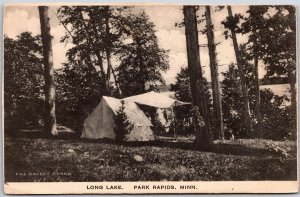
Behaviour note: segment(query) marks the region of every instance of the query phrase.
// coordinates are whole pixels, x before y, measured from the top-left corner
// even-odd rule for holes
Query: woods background
[[[290,5],[228,6],[191,5],[187,6],[68,6],[6,6],[4,17],[4,170],[6,182],[109,181],[190,181],[297,180],[297,134],[296,25],[296,8]],[[151,124],[146,125],[155,137],[150,141],[127,142],[125,137],[133,127],[125,111],[125,105],[114,112],[115,126],[110,130],[116,134],[116,139],[80,139],[85,120],[105,95],[121,99],[151,91],[176,99],[190,104],[162,110],[138,104],[134,104]]]
[[[210,126],[215,139],[228,138],[233,135],[237,138],[263,138],[280,140],[289,139],[295,139],[296,85],[296,36],[295,7],[291,6],[250,6],[245,13],[232,14],[228,12],[224,20],[212,23],[210,6],[201,6],[197,8],[197,20],[199,27],[199,34],[206,34],[207,44],[200,45],[200,51],[207,46],[209,50],[210,70],[211,75],[205,74],[213,82],[207,83],[204,77]],[[157,29],[145,10],[127,6],[65,6],[57,8],[55,15],[51,14],[65,30],[65,35],[60,38],[61,42],[71,46],[66,52],[67,59],[59,69],[55,69],[52,73],[56,84],[56,117],[58,124],[68,126],[80,134],[83,121],[96,105],[104,94],[120,98],[154,90],[157,91],[166,90],[175,92],[176,98],[183,101],[192,102],[189,74],[186,65],[175,65],[180,68],[173,83],[167,85],[163,76],[170,68],[169,52],[173,49],[167,50],[161,47],[156,33]],[[38,129],[43,127],[47,113],[44,107],[45,96],[44,91],[45,79],[44,66],[41,37],[28,32],[23,32],[19,35],[12,37],[5,35],[4,42],[4,68],[5,134],[11,134],[20,129]],[[226,64],[227,70],[218,73],[218,67],[224,67],[218,61],[218,55],[228,51],[215,52],[221,42],[215,43],[214,34],[216,24],[224,26],[223,39],[232,39],[237,63]],[[181,134],[193,134],[195,130],[190,107],[181,107],[176,109],[176,130]],[[270,88],[261,85],[273,85],[276,84],[290,84],[290,94],[275,94]],[[213,14],[223,11],[226,15],[226,6],[211,6]],[[247,35],[246,43],[238,43],[235,34]],[[184,29],[184,21],[178,21],[173,24],[175,28]],[[265,75],[259,78],[259,68],[258,64],[263,65]]]

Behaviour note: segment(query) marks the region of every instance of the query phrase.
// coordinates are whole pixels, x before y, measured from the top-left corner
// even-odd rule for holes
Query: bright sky
[[[156,26],[157,35],[159,39],[159,43],[162,48],[170,50],[169,56],[170,58],[170,68],[166,73],[162,73],[168,85],[175,82],[175,77],[180,70],[180,68],[187,65],[186,45],[185,40],[184,28],[175,27],[175,22],[183,22],[183,15],[182,6],[169,6],[138,6],[134,9],[144,9],[147,14],[149,15],[150,19]],[[22,32],[27,31],[32,32],[33,35],[40,34],[40,25],[38,11],[38,7],[26,6],[15,6],[13,7],[6,7],[4,15],[4,33],[9,37],[14,38]],[[219,67],[219,74],[221,81],[222,79],[221,73],[227,70],[230,63],[235,61],[235,57],[231,39],[226,40],[223,34],[224,30],[223,25],[220,23],[227,17],[227,9],[223,9],[222,11],[215,11],[215,5],[211,8],[212,12],[213,23],[215,27],[215,39],[217,44],[217,56]],[[61,37],[65,34],[64,26],[59,25],[59,22],[55,15],[56,11],[58,7],[50,6],[49,12],[51,27],[51,33],[54,38],[53,41],[53,46],[54,64],[55,68],[60,68],[66,60],[66,52],[71,46],[60,42]],[[210,82],[210,75],[208,49],[205,47],[200,47],[200,55],[202,67],[204,71],[204,75]],[[233,13],[241,13],[245,16],[248,6],[232,6]],[[205,35],[199,34],[200,45],[207,44],[207,40]],[[243,43],[247,41],[247,36],[238,35],[238,42]],[[260,65],[259,69],[260,79],[265,74],[264,67]],[[204,14],[204,8],[201,8],[198,12],[199,17]],[[198,30],[202,30],[205,25],[205,21],[199,25]]]

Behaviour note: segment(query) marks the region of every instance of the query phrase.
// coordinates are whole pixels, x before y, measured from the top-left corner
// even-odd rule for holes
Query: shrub
[[[155,112],[152,119],[151,118],[151,122],[153,126],[152,127],[153,132],[154,130],[155,135],[166,135],[166,129],[159,119],[158,114],[159,113]]]
[[[116,141],[119,142],[124,142],[126,139],[127,134],[129,134],[132,129],[134,125],[133,123],[128,120],[128,117],[126,113],[125,112],[125,101],[121,101],[121,106],[117,112],[116,113],[115,119],[116,125],[114,129],[116,136]]]

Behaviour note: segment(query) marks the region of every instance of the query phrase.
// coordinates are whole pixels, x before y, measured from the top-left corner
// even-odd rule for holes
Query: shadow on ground
[[[260,148],[253,148],[238,144],[213,144],[209,147],[203,148],[192,142],[186,142],[166,141],[152,141],[148,142],[126,142],[121,144],[124,146],[131,147],[135,147],[150,146],[164,148],[162,147],[177,149],[187,150],[191,150],[205,152],[217,153],[227,155],[234,155],[255,156],[274,156],[274,153],[273,153],[266,149]],[[86,139],[79,139],[80,141],[92,143],[97,143],[118,144],[114,141],[109,139],[101,139],[96,140]]]
[[[175,149],[190,150],[206,152],[217,153],[227,155],[233,155],[256,156],[276,156],[276,153],[272,152],[265,148],[260,148],[248,146],[244,144],[234,144],[218,143],[214,143],[208,147],[202,147],[192,141],[188,142],[178,141],[174,139],[159,139],[154,141],[140,142],[142,141],[136,142],[125,142],[119,145],[130,147],[139,147],[146,146],[174,148]],[[43,139],[51,139],[55,140],[59,139],[63,140],[67,140],[70,142],[75,142],[96,143],[113,144],[117,145],[118,143],[113,140],[109,139],[81,139],[79,134],[75,132],[66,132],[60,131],[58,136],[55,137],[51,136],[45,132],[38,130],[35,131],[18,132],[12,137],[16,138]]]
[[[103,139],[97,140],[80,139],[79,135],[61,134],[55,138],[49,138],[45,135],[41,133],[31,132],[23,132],[14,138],[5,138],[4,160],[5,164],[5,181],[42,181],[62,181],[159,181],[163,180],[178,181],[182,180],[191,181],[252,180],[297,180],[297,161],[295,155],[291,158],[285,159],[266,148],[267,140],[249,140],[215,141],[209,150],[199,149],[192,140],[183,142],[178,139],[172,138],[148,142],[128,142],[119,144],[112,140]],[[273,141],[274,144],[282,143],[284,147],[291,148],[296,150],[296,142]],[[32,176],[28,174],[30,172],[49,172],[49,175],[37,176]],[[58,175],[52,176],[51,172],[67,172],[71,175]],[[15,173],[25,172],[26,176],[20,176]],[[141,159],[137,161],[137,156]]]

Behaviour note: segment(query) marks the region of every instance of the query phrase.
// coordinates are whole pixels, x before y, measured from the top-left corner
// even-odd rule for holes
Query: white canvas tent
[[[140,104],[150,106],[158,108],[171,108],[177,106],[186,105],[191,103],[188,103],[180,101],[170,98],[167,96],[152,91],[150,92],[138,95],[125,98],[123,100],[127,101],[131,101]]]
[[[114,118],[117,112],[120,108],[122,104],[121,105],[121,100],[115,98],[103,96],[103,97],[100,103],[92,113],[85,119],[83,129],[82,138],[86,138],[95,139],[104,138],[115,139],[116,136],[114,130],[115,126],[115,122]],[[134,126],[131,132],[127,136],[127,141],[149,141],[154,140],[154,134],[150,127],[152,126],[150,121],[139,107],[133,102],[125,101],[124,108],[125,106],[125,112],[127,115],[130,122],[134,123]]]
[[[163,124],[166,129],[167,132],[169,132],[169,129],[171,122],[167,120],[164,116],[164,113],[166,113],[170,116],[174,118],[174,114],[173,107],[174,107],[191,104],[191,103],[184,102],[176,100],[162,94],[153,91],[146,93],[129,97],[122,99],[126,101],[130,101],[134,102],[138,104],[145,105],[157,108],[156,112],[157,112],[159,120]],[[175,125],[175,120],[174,123]],[[174,132],[175,134],[175,129]]]

